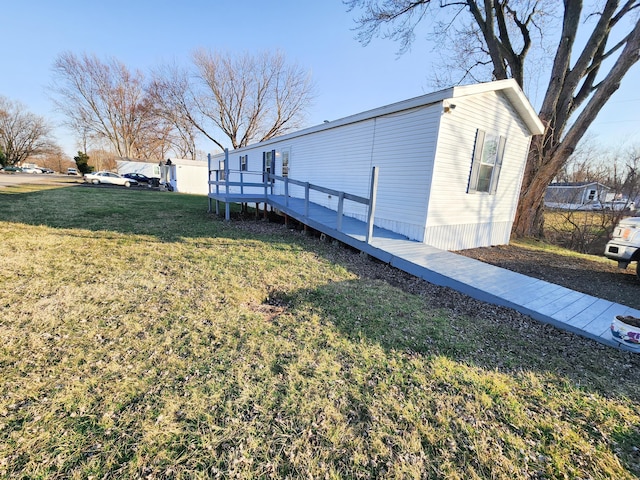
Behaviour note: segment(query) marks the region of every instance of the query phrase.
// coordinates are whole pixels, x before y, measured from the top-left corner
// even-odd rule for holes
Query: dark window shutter
[[[480,166],[485,135],[485,131],[478,129],[476,137],[476,140],[471,169],[469,182],[468,186],[467,193],[471,192],[476,191]]]

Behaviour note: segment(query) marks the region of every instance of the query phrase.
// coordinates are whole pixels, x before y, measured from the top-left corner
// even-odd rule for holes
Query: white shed
[[[207,176],[208,164],[206,161],[202,161],[174,158],[169,158],[165,161],[153,162],[145,162],[128,160],[118,161],[117,164],[118,173],[122,174],[129,173],[139,173],[154,178],[158,178],[162,184],[169,184],[172,191],[191,194],[207,195],[209,191]]]
[[[379,173],[374,224],[407,237],[442,249],[455,250],[508,243],[514,218],[531,136],[543,133],[543,126],[531,105],[514,79],[454,87],[333,121],[229,152],[226,178],[230,182],[255,182],[265,172],[368,198],[372,168],[377,166]],[[334,210],[338,209],[338,197],[314,190],[310,195],[310,201]],[[366,206],[345,201],[343,214],[366,221]],[[210,159],[210,170],[222,170],[225,156],[221,154]],[[304,198],[304,188],[292,185],[287,193],[292,197]],[[282,183],[276,183],[274,194],[283,194]],[[241,186],[229,186],[229,192],[239,193]],[[243,186],[243,194],[250,190]]]
[[[173,191],[190,194],[207,195],[209,191],[207,179],[208,163],[205,161],[201,161],[184,159],[170,158],[165,163],[166,173],[166,182],[170,184]]]

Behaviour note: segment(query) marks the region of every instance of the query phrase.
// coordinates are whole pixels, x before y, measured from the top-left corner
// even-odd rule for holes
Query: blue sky
[[[311,72],[317,88],[317,98],[308,113],[307,122],[309,126],[427,93],[435,89],[429,84],[430,71],[439,65],[427,41],[418,37],[410,52],[398,57],[398,45],[392,41],[376,39],[366,48],[354,39],[354,13],[349,13],[340,0],[212,0],[158,1],[136,0],[112,0],[101,2],[72,0],[6,1],[2,8],[3,30],[0,45],[0,95],[22,102],[31,111],[54,121],[61,121],[45,89],[51,78],[51,67],[57,55],[65,51],[95,54],[104,59],[113,56],[131,68],[145,71],[165,63],[187,63],[193,50],[201,47],[233,52],[281,49],[289,61],[294,61]],[[590,134],[597,137],[598,142],[612,147],[640,143],[640,65],[635,65],[616,94],[591,128]],[[73,155],[78,150],[70,133],[60,127],[55,134],[68,155]],[[533,92],[526,92],[537,109],[539,100]],[[205,143],[203,150],[214,149]]]

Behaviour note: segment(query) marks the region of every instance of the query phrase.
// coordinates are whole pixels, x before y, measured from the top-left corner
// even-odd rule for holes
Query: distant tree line
[[[18,102],[12,101],[0,95],[0,161],[1,165],[16,165],[33,156],[42,155],[53,152],[58,148],[51,136],[52,128],[51,124],[44,118],[28,111],[25,106]]]
[[[78,135],[85,152],[91,147],[112,150],[118,157],[155,160],[165,158],[170,154],[183,158],[196,159],[198,139],[204,137],[222,150],[227,147],[236,148],[273,137],[301,127],[305,112],[313,98],[313,85],[309,74],[297,65],[288,63],[280,52],[236,55],[200,50],[194,53],[189,66],[163,65],[146,75],[137,70],[132,70],[114,57],[103,61],[94,55],[67,52],[58,56],[54,64],[54,79],[50,90],[57,108],[64,113],[67,126]]]

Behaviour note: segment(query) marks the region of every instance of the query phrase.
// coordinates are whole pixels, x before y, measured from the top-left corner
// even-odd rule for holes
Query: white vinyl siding
[[[371,169],[376,165],[379,169],[375,224],[419,241],[444,249],[452,250],[508,243],[529,145],[531,132],[503,92],[465,90],[463,86],[461,91],[472,93],[424,105],[417,105],[415,99],[406,102],[409,107],[403,109],[392,106],[375,109],[375,116],[366,112],[336,121],[335,125],[322,125],[237,150],[233,155],[247,155],[249,159],[244,178],[247,182],[261,182],[263,152],[276,151],[276,174],[280,175],[282,151],[289,151],[290,159],[288,174],[289,178],[369,198]],[[498,181],[490,183],[488,193],[469,193],[470,178],[478,129],[505,139],[501,168],[492,175],[499,175]],[[309,200],[337,211],[338,197],[312,191]],[[367,207],[345,200],[344,214],[366,221]],[[304,187],[289,185],[289,196],[304,198]],[[443,110],[443,101],[457,105],[446,114]],[[261,189],[257,187],[252,189],[245,188],[244,193],[259,193]],[[274,193],[283,194],[283,188],[277,182]],[[238,181],[240,177],[231,172],[230,181]],[[232,192],[239,193],[239,187],[230,187]]]
[[[254,151],[262,157],[262,152],[275,148],[277,156],[286,148],[295,162],[290,162],[288,174],[290,178],[369,198],[370,181],[373,165],[379,168],[378,198],[375,220],[376,225],[398,232],[412,239],[421,241],[424,230],[424,217],[427,206],[436,141],[436,132],[440,114],[440,104],[408,110],[306,135],[279,144],[275,139],[260,146],[246,147],[243,152],[251,158],[255,157]],[[338,198],[320,192],[310,191],[310,201],[337,211]],[[366,220],[367,207],[358,203],[346,201],[344,208],[345,215]],[[288,192],[292,197],[304,198],[304,187],[291,185]],[[283,193],[283,189],[277,185],[278,193]]]
[[[507,99],[500,93],[488,92],[483,94],[455,99],[456,109],[442,116],[434,173],[432,193],[426,218],[425,243],[444,249],[459,249],[508,243],[510,231],[515,212],[530,140],[529,132]],[[468,193],[471,165],[473,160],[478,129],[506,138],[499,177],[494,195]]]

